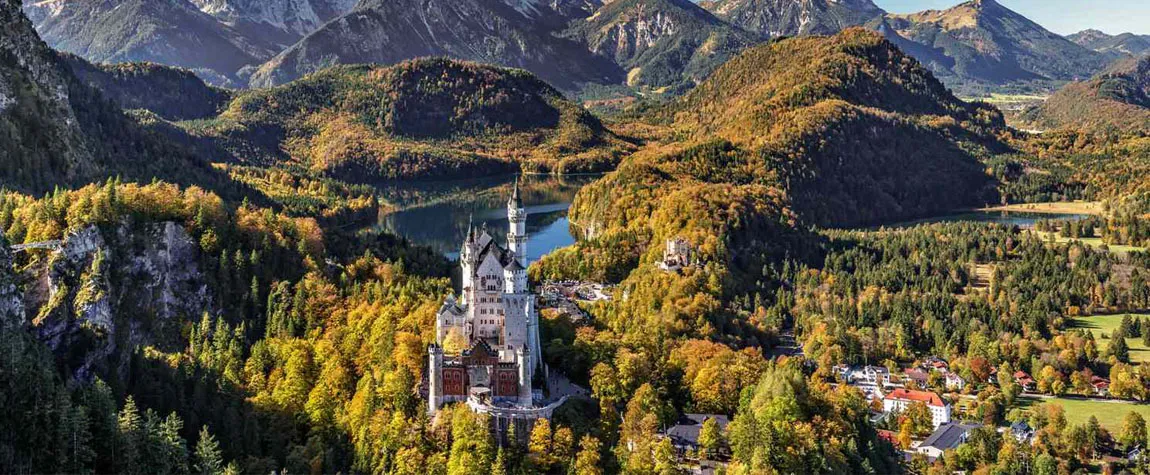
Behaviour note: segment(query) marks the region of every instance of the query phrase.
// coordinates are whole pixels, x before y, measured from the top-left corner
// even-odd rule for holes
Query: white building
[[[885,413],[902,413],[913,404],[920,403],[925,404],[931,412],[933,426],[936,428],[951,421],[951,406],[943,401],[941,397],[932,392],[910,390],[899,388],[892,391],[885,396],[883,401]]]
[[[950,390],[956,391],[960,391],[964,389],[966,385],[966,381],[960,376],[954,372],[947,372],[945,376],[945,380],[946,388]]]

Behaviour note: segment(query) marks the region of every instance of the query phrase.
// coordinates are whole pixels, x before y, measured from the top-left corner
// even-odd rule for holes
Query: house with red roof
[[[903,412],[912,405],[918,403],[926,404],[932,415],[932,425],[936,428],[951,421],[951,406],[935,393],[926,391],[918,391],[899,388],[887,394],[884,398],[884,412],[888,414]]]
[[[1097,376],[1092,376],[1090,383],[1096,395],[1105,397],[1109,395],[1109,391],[1110,381],[1105,378]]]
[[[1025,391],[1031,391],[1035,390],[1036,386],[1036,381],[1027,373],[1023,371],[1019,370],[1014,373],[1014,378],[1015,382],[1019,384]]]

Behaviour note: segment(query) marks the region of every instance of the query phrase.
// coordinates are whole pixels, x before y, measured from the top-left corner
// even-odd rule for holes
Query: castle
[[[483,227],[477,232],[470,224],[461,250],[462,286],[460,297],[449,296],[436,315],[436,344],[429,345],[428,410],[433,415],[444,403],[465,401],[473,410],[509,418],[548,417],[551,410],[542,415],[536,411],[532,380],[536,370],[541,367],[538,316],[535,307],[535,297],[528,288],[526,269],[526,216],[517,181],[507,205],[510,228],[505,249]]]

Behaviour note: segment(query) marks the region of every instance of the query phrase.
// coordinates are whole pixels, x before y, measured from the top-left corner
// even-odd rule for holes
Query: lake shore
[[[1018,212],[1048,214],[1059,214],[1063,215],[1070,214],[1092,215],[1099,216],[1103,214],[1103,207],[1101,202],[1054,202],[1050,203],[1029,203],[1015,204],[982,208],[977,211],[996,212]]]

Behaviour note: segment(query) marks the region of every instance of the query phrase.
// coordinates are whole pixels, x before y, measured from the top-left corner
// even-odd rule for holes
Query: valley
[[[1149,470],[1150,358],[1150,129],[1143,36],[1090,30],[1062,37],[995,0],[972,0],[944,9],[894,15],[868,0],[416,0],[47,0],[0,0],[0,428],[0,473],[688,474],[1142,473]]]

